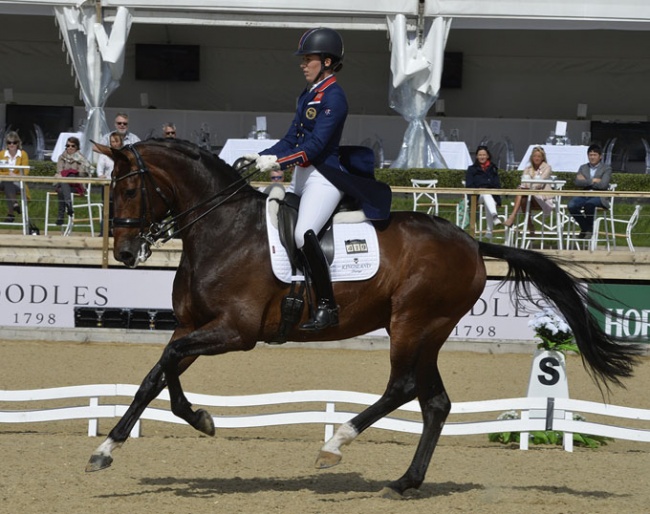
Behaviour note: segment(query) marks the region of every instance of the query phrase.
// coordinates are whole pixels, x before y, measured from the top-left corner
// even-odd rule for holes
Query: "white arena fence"
[[[564,450],[573,451],[572,434],[576,433],[643,442],[650,442],[650,429],[630,428],[572,419],[575,412],[640,421],[650,421],[650,410],[611,405],[572,399],[537,397],[515,398],[453,403],[451,413],[454,418],[500,411],[520,411],[520,419],[498,419],[471,421],[447,421],[441,435],[469,435],[511,432],[522,432],[520,449],[528,449],[528,432],[551,430],[564,432]],[[189,401],[196,406],[226,409],[294,405],[293,410],[285,412],[253,414],[233,414],[213,416],[216,429],[259,427],[298,424],[325,424],[325,441],[333,435],[334,425],[344,423],[358,413],[338,410],[337,406],[354,405],[369,406],[379,399],[378,395],[357,392],[333,390],[306,390],[242,396],[218,396],[190,393],[185,394]],[[27,423],[82,419],[88,419],[88,436],[98,436],[98,420],[121,417],[125,413],[127,405],[109,402],[117,397],[134,397],[139,386],[124,384],[97,384],[32,390],[0,390],[0,404],[15,402],[21,403],[54,401],[60,404],[62,400],[88,399],[88,405],[76,405],[25,410],[0,410],[0,423]],[[372,428],[420,434],[423,426],[420,421],[389,416],[376,422]],[[182,424],[186,423],[167,410],[149,406],[140,419]],[[419,413],[421,409],[415,400],[395,411]],[[322,404],[324,408],[316,410],[299,410],[302,403]],[[168,390],[164,390],[156,399],[169,402]],[[132,430],[131,437],[139,437],[141,421]]]

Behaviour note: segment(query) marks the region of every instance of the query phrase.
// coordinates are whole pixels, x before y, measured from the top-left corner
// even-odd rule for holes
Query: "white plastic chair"
[[[516,160],[514,148],[514,145],[512,141],[509,137],[505,137],[506,155],[506,171],[510,171],[517,170],[520,163]]]
[[[614,146],[617,140],[617,138],[613,138],[607,142],[603,152],[603,162],[608,165],[611,166],[613,151]]]
[[[435,189],[438,182],[437,179],[426,180],[422,179],[411,179],[412,187],[424,189],[422,192],[413,192],[413,211],[418,211],[419,208],[426,208],[429,215],[438,215],[438,200],[437,193],[429,190]]]
[[[84,227],[88,228],[92,237],[95,237],[95,222],[102,223],[103,202],[92,202],[92,184],[85,184],[86,192],[83,196],[76,193],[72,193],[72,204],[74,216],[69,216],[66,212],[67,221],[62,225],[50,222],[50,203],[51,199],[58,200],[58,196],[56,192],[48,192],[46,196],[45,220],[44,235],[48,235],[49,227],[55,227],[60,229],[63,236],[69,236],[75,227]],[[76,213],[79,212],[79,217]]]
[[[650,145],[646,139],[642,137],[642,141],[645,149],[645,172],[646,174],[650,174]]]
[[[594,227],[594,234],[599,233],[601,222],[606,221],[610,221],[612,225],[611,239],[615,242],[616,237],[625,237],[628,247],[631,252],[635,252],[631,237],[632,231],[638,222],[640,217],[641,205],[636,205],[632,215],[627,219],[615,218],[607,219],[604,217],[599,217],[595,220]],[[590,245],[590,250],[593,251],[597,249],[597,240],[593,236]],[[625,233],[616,233],[615,230],[616,224],[623,225],[625,228]],[[610,249],[609,238],[606,241],[606,245],[608,252]]]

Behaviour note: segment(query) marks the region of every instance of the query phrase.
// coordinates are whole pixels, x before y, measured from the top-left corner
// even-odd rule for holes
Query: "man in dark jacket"
[[[612,171],[611,167],[602,161],[602,148],[597,144],[592,144],[588,149],[588,163],[581,165],[575,177],[575,188],[585,190],[600,190],[604,191],[608,190],[610,183]],[[568,209],[571,214],[580,227],[581,231],[577,238],[584,239],[589,239],[592,237],[594,221],[594,216],[596,208],[608,209],[610,205],[608,197],[586,197],[582,196],[572,198],[568,204]]]

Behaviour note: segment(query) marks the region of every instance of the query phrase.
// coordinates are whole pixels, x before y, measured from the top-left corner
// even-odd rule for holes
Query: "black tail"
[[[560,267],[561,260],[550,258],[540,253],[501,245],[479,242],[480,255],[508,261],[509,268],[506,280],[512,281],[517,298],[533,299],[529,286],[530,282],[536,287],[543,298],[556,306],[572,330],[585,366],[597,383],[602,383],[607,387],[610,382],[619,385],[623,385],[619,379],[631,376],[638,356],[642,351],[640,347],[618,338],[609,336],[602,330],[589,310],[590,308],[603,312],[603,307],[587,294],[586,288],[582,287],[577,279]]]

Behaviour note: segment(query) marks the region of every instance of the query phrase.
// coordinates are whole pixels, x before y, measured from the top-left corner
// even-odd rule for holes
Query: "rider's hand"
[[[251,164],[253,162],[257,161],[257,160],[260,156],[260,155],[256,153],[252,153],[250,154],[246,154],[241,157],[245,162],[244,166],[245,165]]]
[[[268,172],[276,170],[280,170],[280,166],[277,160],[277,156],[273,155],[262,155],[257,158],[256,163],[256,167],[262,172]]]

